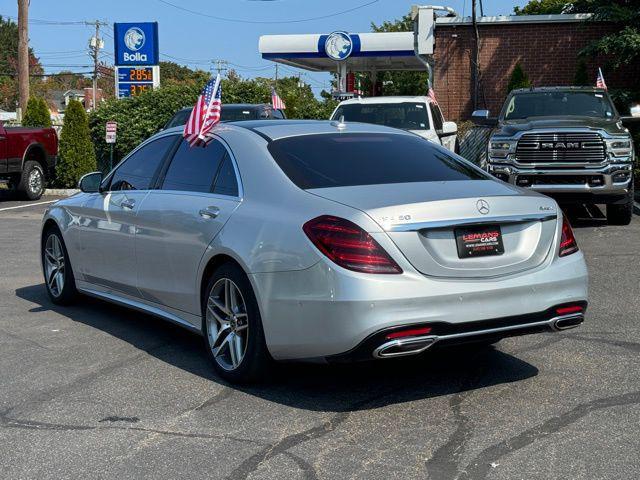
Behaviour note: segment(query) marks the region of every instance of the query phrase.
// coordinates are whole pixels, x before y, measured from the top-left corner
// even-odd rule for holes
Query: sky
[[[274,63],[262,59],[258,52],[258,38],[265,34],[310,33],[328,33],[337,29],[354,33],[370,31],[371,22],[379,24],[386,20],[396,19],[407,13],[417,0],[132,0],[31,0],[29,13],[30,19],[29,33],[30,45],[48,73],[64,70],[87,71],[92,68],[86,51],[88,42],[93,33],[93,27],[82,25],[82,21],[128,22],[157,21],[159,25],[159,44],[161,60],[168,60],[195,68],[210,70],[214,59],[227,60],[236,71],[244,77],[273,76],[275,72]],[[507,15],[513,13],[513,7],[526,5],[526,0],[483,0],[484,15]],[[316,93],[329,86],[330,76],[326,73],[303,72],[302,80],[309,84]],[[102,27],[101,35],[106,43],[101,58],[109,64],[113,64],[113,26]],[[452,7],[461,15],[471,15],[471,0],[437,0],[435,4],[443,4]],[[0,0],[0,16],[17,19],[17,0]],[[297,74],[299,70],[285,66],[284,75]],[[200,15],[177,8],[169,4],[200,13]],[[226,21],[212,17],[225,17]]]

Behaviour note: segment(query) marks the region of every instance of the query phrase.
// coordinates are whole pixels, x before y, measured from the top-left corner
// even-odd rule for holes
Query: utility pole
[[[93,59],[94,67],[92,78],[92,110],[95,110],[97,103],[97,84],[99,61],[99,52],[104,46],[104,41],[100,38],[99,33],[100,25],[107,25],[97,20],[93,23],[87,23],[87,25],[95,25],[95,36],[90,39],[89,45],[90,55]]]
[[[279,65],[278,63],[275,63],[275,77],[274,88],[277,92],[278,73],[278,69]]]
[[[29,96],[29,62],[28,29],[28,16],[29,0],[18,0],[18,80],[19,102],[19,107],[21,111],[20,119],[25,112]]]
[[[216,64],[215,69],[216,69],[219,76],[222,72],[227,70],[228,61],[224,60],[217,59],[213,61]]]
[[[472,75],[473,89],[472,94],[473,106],[473,110],[477,110],[478,106],[479,88],[479,35],[476,16],[476,0],[472,0],[472,23],[474,34],[474,42],[472,62]]]

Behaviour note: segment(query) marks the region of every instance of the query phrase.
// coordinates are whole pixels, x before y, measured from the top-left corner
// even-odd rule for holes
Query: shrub
[[[43,98],[35,97],[30,97],[27,104],[27,107],[23,116],[22,125],[26,127],[43,127],[47,128],[51,127],[50,113],[46,102]]]
[[[510,93],[512,90],[522,88],[527,88],[532,85],[527,75],[524,71],[520,63],[516,63],[511,75],[509,82],[508,81],[507,93]]]
[[[59,160],[56,166],[56,182],[58,186],[68,188],[76,186],[78,181],[81,176],[96,169],[96,161],[94,149],[91,140],[87,116],[81,103],[75,100],[71,100],[66,108],[63,127],[60,135],[59,154]]]

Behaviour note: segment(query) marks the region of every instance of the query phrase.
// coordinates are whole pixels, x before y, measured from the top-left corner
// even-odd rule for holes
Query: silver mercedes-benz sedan
[[[53,303],[66,304],[79,292],[155,315],[203,334],[215,369],[230,382],[258,379],[272,360],[309,360],[333,362],[414,355],[434,346],[468,342],[494,343],[503,337],[575,327],[582,322],[587,305],[587,269],[569,223],[553,199],[498,181],[451,152],[410,133],[386,127],[354,123],[273,120],[229,123],[215,127],[215,138],[205,147],[190,147],[181,137],[182,128],[163,131],[141,144],[104,178],[100,173],[87,174],[80,182],[81,193],[50,206],[43,219],[42,261],[47,291]]]

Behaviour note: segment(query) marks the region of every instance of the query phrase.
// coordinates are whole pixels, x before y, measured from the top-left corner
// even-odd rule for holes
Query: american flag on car
[[[599,68],[596,83],[596,88],[601,88],[607,91],[607,87],[602,73],[601,68]]]
[[[278,110],[282,110],[286,109],[286,106],[284,102],[279,96],[276,91],[273,87],[271,91],[272,99],[272,106],[273,108]]]
[[[199,96],[188,120],[184,127],[183,136],[189,143],[190,146],[201,145],[206,145],[212,138],[210,134],[213,127],[220,121],[221,113],[221,79],[219,73],[216,78],[211,78],[207,83]]]
[[[428,95],[427,95],[431,102],[432,103],[436,105],[438,104],[433,88],[429,87],[431,88],[428,88]]]

